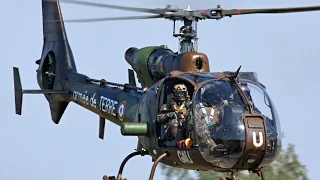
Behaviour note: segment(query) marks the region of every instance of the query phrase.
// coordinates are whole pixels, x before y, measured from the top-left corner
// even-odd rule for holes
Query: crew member
[[[210,88],[202,89],[201,92],[201,99],[199,105],[200,105],[200,109],[202,113],[201,116],[205,121],[205,122],[209,128],[210,127],[220,122],[224,115],[224,109],[223,107],[229,103],[228,100],[223,100],[220,96],[218,90],[212,87],[208,87]]]
[[[223,100],[219,95],[219,93],[215,87],[210,87],[201,89],[200,102],[201,103],[197,104],[194,112],[194,116],[197,130],[197,134],[199,142],[204,147],[209,148],[210,154],[217,155],[222,154],[225,150],[222,144],[217,145],[215,141],[211,138],[211,131],[214,130],[213,125],[218,125],[220,126],[219,122],[223,117],[224,113],[223,108],[228,102],[227,100]]]
[[[173,93],[174,97],[166,104],[162,106],[157,118],[157,122],[162,123],[160,124],[165,124],[165,139],[170,141],[184,139],[186,134],[186,121],[187,119],[191,119],[190,117],[191,115],[189,111],[191,103],[190,98],[188,94],[187,88],[184,84],[180,83],[182,84],[176,84],[173,89]]]

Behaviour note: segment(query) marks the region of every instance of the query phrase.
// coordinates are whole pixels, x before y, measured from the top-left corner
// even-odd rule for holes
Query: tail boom
[[[107,82],[104,80],[98,80],[86,78],[86,83],[71,83],[66,87],[70,93],[70,100],[79,105],[91,111],[99,116],[99,138],[104,139],[105,123],[105,118],[116,124],[120,126],[123,122],[133,122],[135,117],[136,113],[137,106],[142,96],[141,88],[133,87],[135,86],[116,84],[118,83]]]
[[[114,123],[120,126],[124,122],[132,122],[134,119],[137,106],[142,96],[142,92],[137,90],[133,88],[123,88],[126,86],[124,85],[117,86],[113,85],[103,85],[90,82],[83,84],[68,84],[67,88],[71,94],[70,100],[104,118],[109,120]],[[116,84],[115,82],[110,84]]]
[[[120,126],[124,122],[133,122],[137,106],[142,96],[142,89],[136,87],[134,72],[129,70],[129,84],[120,84],[87,78],[87,76],[78,73],[76,67],[73,55],[67,37],[60,7],[59,0],[42,0],[43,36],[44,39],[41,57],[35,62],[38,66],[37,73],[37,78],[40,89],[36,90],[24,90],[22,87],[18,68],[13,67],[14,79],[15,103],[16,114],[21,115],[22,109],[22,100],[23,94],[44,94],[49,104],[50,108],[52,121],[58,125],[69,103],[73,102],[99,115],[99,125],[100,123],[99,137],[103,138],[104,134],[105,118]]]

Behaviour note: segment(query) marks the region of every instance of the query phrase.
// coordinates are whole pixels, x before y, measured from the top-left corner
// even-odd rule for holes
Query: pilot
[[[226,151],[223,145],[221,144],[217,145],[215,141],[212,139],[211,135],[211,131],[213,131],[214,130],[213,125],[220,125],[219,123],[221,119],[222,119],[224,114],[223,107],[228,104],[228,100],[224,100],[219,96],[219,92],[213,87],[207,89],[205,88],[201,89],[201,103],[197,104],[194,116],[196,124],[198,130],[196,131],[199,138],[200,142],[204,147],[208,147],[209,149],[209,154],[217,155],[217,156],[221,155]]]
[[[203,118],[204,118],[207,125],[209,127],[213,125],[218,124],[223,117],[224,115],[224,111],[223,107],[229,103],[228,100],[223,100],[219,94],[218,90],[214,88],[210,87],[211,88],[205,89],[206,88],[201,89],[201,103],[199,104],[201,108]]]
[[[164,104],[161,108],[160,112],[157,117],[157,122],[161,124],[165,124],[165,139],[170,141],[184,139],[186,134],[185,129],[186,124],[185,123],[187,119],[190,119],[190,112],[188,112],[190,108],[191,103],[190,98],[188,94],[187,88],[185,84],[179,83],[181,84],[176,84],[173,89],[173,93],[174,97],[166,104]],[[179,137],[176,136],[178,135]]]

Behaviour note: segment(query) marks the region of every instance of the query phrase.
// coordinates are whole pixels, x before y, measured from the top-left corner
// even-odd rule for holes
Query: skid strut
[[[220,177],[220,180],[237,180],[234,172],[231,172],[231,177],[229,178],[230,177],[225,177],[227,178]]]
[[[260,175],[261,179],[262,180],[266,180],[264,173],[264,169],[262,168],[260,168],[257,173],[259,177]]]
[[[124,167],[128,160],[135,156],[139,155],[143,156],[148,154],[148,152],[144,150],[140,151],[134,152],[130,154],[125,158],[121,164],[117,177],[111,176],[103,176],[103,180],[127,180],[126,178],[122,178],[122,175]]]
[[[164,157],[168,156],[168,153],[164,153],[158,157],[155,161],[152,167],[152,169],[150,173],[149,180],[153,180],[154,175],[156,168],[158,164]]]

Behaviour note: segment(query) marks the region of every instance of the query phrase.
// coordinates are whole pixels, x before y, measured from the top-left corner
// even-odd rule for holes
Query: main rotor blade
[[[131,7],[125,6],[113,5],[101,3],[91,2],[86,1],[70,0],[60,0],[61,3],[68,3],[82,5],[93,6],[97,7],[110,8],[122,10],[132,11],[141,12],[151,13],[155,14],[159,14],[160,15],[165,13],[165,10],[163,9],[159,9],[141,8]],[[53,0],[49,0],[47,1],[51,1]]]
[[[279,8],[261,9],[238,9],[226,10],[222,10],[221,12],[223,16],[230,16],[235,15],[250,14],[267,13],[291,13],[300,12],[315,11],[320,10],[320,6],[310,6],[308,7],[303,7],[285,8]]]
[[[136,16],[118,17],[107,17],[95,18],[81,19],[77,19],[63,20],[63,22],[80,23],[98,22],[104,21],[121,20],[132,20],[145,19],[162,18],[162,16],[160,15],[152,15],[148,16]],[[59,22],[59,20],[49,20],[46,22]]]

